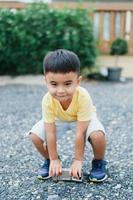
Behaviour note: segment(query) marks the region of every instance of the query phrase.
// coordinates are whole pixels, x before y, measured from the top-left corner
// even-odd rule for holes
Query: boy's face
[[[45,75],[45,79],[47,87],[51,95],[61,103],[64,103],[70,100],[71,102],[74,93],[76,89],[80,82],[81,78],[81,76],[77,76],[79,75],[75,72],[63,73],[55,73],[49,72]]]

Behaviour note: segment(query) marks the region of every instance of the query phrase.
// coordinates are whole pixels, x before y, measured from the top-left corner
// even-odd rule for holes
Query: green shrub
[[[97,53],[93,36],[92,23],[88,15],[88,11],[84,10],[72,10],[70,9],[56,10],[49,8],[45,5],[33,5],[33,6],[23,10],[14,13],[9,10],[0,10],[0,74],[35,74],[42,73],[42,62],[45,55],[50,51],[60,48],[65,48],[73,51],[78,54],[81,61],[81,68],[94,66]]]
[[[111,54],[114,55],[122,55],[127,53],[128,51],[128,44],[126,40],[121,38],[118,38],[112,42],[111,49]]]
[[[13,72],[16,72],[16,66],[14,62],[14,55],[13,50],[14,42],[12,38],[12,31],[14,26],[15,18],[14,14],[11,12],[7,10],[1,10],[0,13],[0,74],[7,73],[11,71],[11,67]],[[11,59],[12,61],[11,65],[10,66]]]

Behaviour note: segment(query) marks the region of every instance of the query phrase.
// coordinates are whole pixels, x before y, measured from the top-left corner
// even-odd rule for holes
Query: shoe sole
[[[40,180],[46,180],[51,178],[51,176],[45,177],[43,177],[39,175],[36,177]]]
[[[107,179],[108,176],[106,174],[104,178],[99,180],[95,178],[90,178],[89,176],[89,180],[93,182],[100,183],[98,182],[102,182]]]

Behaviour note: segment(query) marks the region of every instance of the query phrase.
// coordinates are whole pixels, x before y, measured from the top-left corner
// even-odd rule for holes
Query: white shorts
[[[102,124],[99,120],[96,114],[97,113],[93,114],[91,121],[87,129],[86,134],[86,140],[88,140],[92,132],[98,131],[102,131],[105,135],[105,130],[103,125]],[[35,134],[41,139],[45,142],[46,142],[46,136],[44,126],[43,120],[41,120],[37,122],[28,133],[29,134],[33,133]],[[56,127],[57,137],[58,139],[58,132],[61,132],[62,134],[66,134],[67,137],[67,134],[65,130],[65,127],[63,127],[64,123],[60,121],[56,123]],[[71,125],[71,127],[76,127],[76,122],[67,122],[67,123],[65,122],[65,125],[67,126],[68,129],[69,125],[66,125],[70,123]]]

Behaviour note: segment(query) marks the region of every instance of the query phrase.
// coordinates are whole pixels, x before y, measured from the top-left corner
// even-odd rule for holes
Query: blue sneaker
[[[38,171],[38,177],[37,175],[38,179],[44,180],[50,178],[49,173],[50,160],[48,159],[47,158],[44,162],[44,163],[40,169]]]
[[[89,176],[89,180],[95,182],[100,182],[104,181],[107,177],[106,171],[106,167],[105,167],[107,163],[106,161],[102,160],[96,160],[96,159],[92,161],[92,170],[90,172]]]

